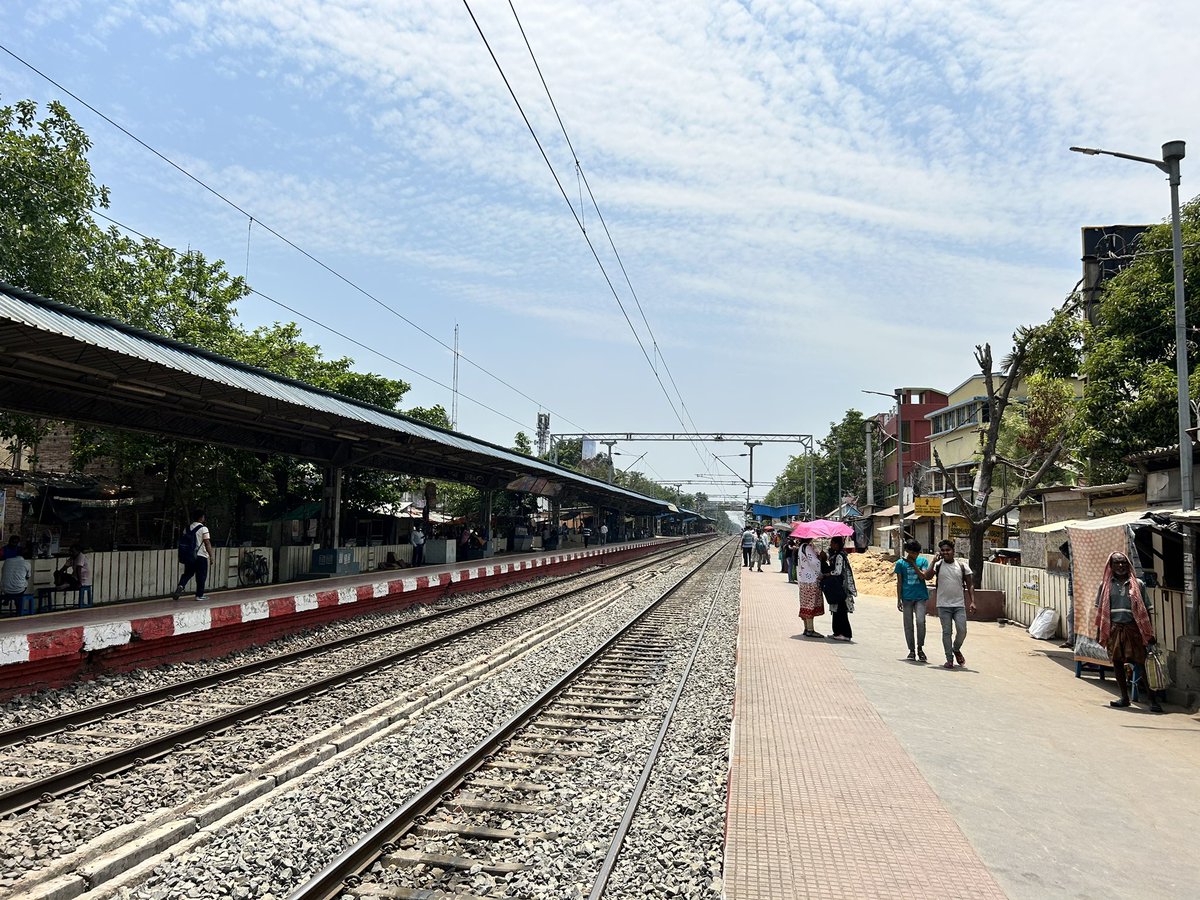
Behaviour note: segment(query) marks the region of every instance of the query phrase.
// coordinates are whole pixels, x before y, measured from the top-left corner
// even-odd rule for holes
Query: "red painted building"
[[[913,469],[919,464],[927,468],[931,462],[930,437],[932,430],[932,422],[927,415],[945,407],[948,401],[947,394],[935,389],[919,387],[901,388],[901,402],[899,407],[878,417],[882,439],[881,447],[884,490],[883,506],[897,505],[896,454],[896,437],[898,424],[903,445],[903,461],[905,484],[910,486]]]

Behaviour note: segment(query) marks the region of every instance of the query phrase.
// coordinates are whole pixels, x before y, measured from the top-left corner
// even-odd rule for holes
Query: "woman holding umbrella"
[[[813,546],[811,537],[800,537],[797,555],[797,567],[796,572],[799,588],[799,616],[804,622],[804,637],[824,638],[823,635],[813,629],[814,618],[825,614],[824,601],[820,584],[822,573],[821,559]]]

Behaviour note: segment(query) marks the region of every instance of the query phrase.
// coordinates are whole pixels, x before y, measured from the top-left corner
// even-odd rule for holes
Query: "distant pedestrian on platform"
[[[895,563],[894,570],[896,581],[897,609],[902,612],[905,637],[908,649],[908,660],[928,661],[923,647],[926,635],[926,612],[928,597],[927,580],[929,576],[927,569],[928,560],[920,554],[921,547],[918,541],[910,539],[903,543],[904,556]]]
[[[785,566],[788,577],[788,582],[793,584],[797,583],[797,577],[796,573],[798,563],[799,541],[797,538],[788,537],[785,548]]]
[[[936,606],[941,626],[943,646],[946,660],[943,668],[952,669],[956,666],[965,666],[965,658],[961,651],[967,633],[967,611],[976,612],[972,573],[966,561],[955,558],[954,542],[942,539],[938,545],[940,555],[929,571],[936,580],[935,590]]]
[[[600,545],[607,545],[607,539],[609,531],[607,524],[602,524],[599,530],[600,538]]]
[[[747,525],[744,530],[742,535],[741,542],[743,557],[743,568],[751,568],[751,563],[756,537],[755,532],[752,526]]]
[[[1126,664],[1142,672],[1141,683],[1149,695],[1151,712],[1162,712],[1156,693],[1149,690],[1144,674],[1147,649],[1156,643],[1152,620],[1153,605],[1145,593],[1144,584],[1133,575],[1129,559],[1125,554],[1118,552],[1111,554],[1106,564],[1095,602],[1094,623],[1098,642],[1106,647],[1112,662],[1121,697],[1110,702],[1110,706],[1119,708],[1128,707],[1131,703]]]
[[[804,622],[804,637],[821,638],[825,636],[814,629],[814,619],[825,614],[825,606],[820,584],[822,573],[822,565],[820,557],[812,544],[812,538],[800,538],[797,551],[797,576],[799,595],[799,616]]]
[[[185,567],[172,596],[173,601],[179,599],[187,584],[194,576],[196,580],[196,588],[195,601],[206,601],[205,591],[210,561],[215,554],[212,547],[209,529],[206,525],[206,513],[201,509],[192,510],[192,522],[181,538],[179,544],[179,560]]]
[[[766,554],[766,544],[765,539],[761,531],[755,534],[754,550],[751,571],[762,571],[762,564]]]
[[[756,540],[756,549],[758,560],[758,570],[762,572],[762,565],[770,565],[770,535],[767,531],[760,529],[756,535],[761,542],[761,547]]]
[[[424,560],[424,549],[426,541],[426,537],[421,524],[415,524],[411,533],[410,540],[412,547],[412,563],[413,567],[423,566]]]
[[[853,635],[849,614],[853,611],[857,590],[848,556],[844,548],[845,537],[835,536],[830,539],[830,548],[822,562],[822,592],[832,614],[832,640],[851,641]]]
[[[583,545],[585,549],[589,547],[590,538],[591,534],[591,528],[585,527],[581,529],[581,533],[583,540]]]

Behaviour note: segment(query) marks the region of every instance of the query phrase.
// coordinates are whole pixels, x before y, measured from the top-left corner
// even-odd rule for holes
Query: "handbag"
[[[1169,685],[1166,669],[1162,656],[1161,650],[1156,645],[1148,648],[1145,666],[1147,685],[1151,691],[1165,691]]]
[[[820,579],[820,586],[823,594],[829,604],[840,604],[846,599],[846,592],[842,576],[826,575]]]

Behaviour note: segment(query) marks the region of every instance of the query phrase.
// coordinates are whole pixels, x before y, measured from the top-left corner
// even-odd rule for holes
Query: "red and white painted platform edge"
[[[466,581],[481,580],[651,546],[664,539],[620,543],[469,566],[458,564],[422,568],[419,574],[399,576],[391,571],[254,588],[225,591],[201,603],[186,599],[134,602],[34,616],[0,620],[0,666],[33,662],[122,646],[135,641],[150,641],[219,629],[253,621],[285,617],[325,607],[350,605],[366,600],[426,591]]]

